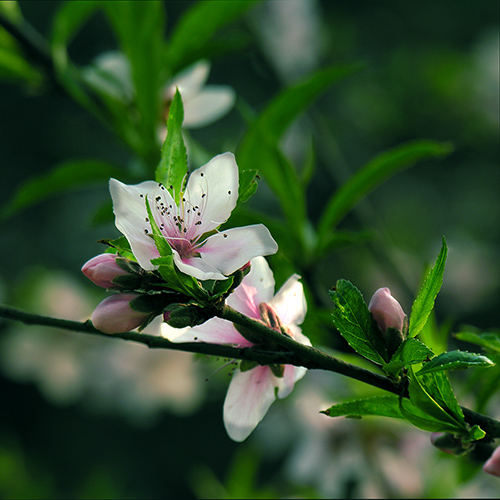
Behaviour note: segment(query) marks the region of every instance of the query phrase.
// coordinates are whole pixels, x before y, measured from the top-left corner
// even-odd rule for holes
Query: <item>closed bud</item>
[[[486,462],[483,467],[483,471],[490,474],[500,477],[500,445],[494,451],[490,458]]]
[[[92,315],[91,320],[95,328],[105,333],[111,334],[130,331],[140,326],[147,320],[151,313],[147,312],[138,311],[130,306],[130,302],[139,297],[139,295],[123,293],[124,294],[116,294],[106,298],[97,306]]]
[[[389,288],[379,288],[373,295],[369,303],[368,307],[383,334],[385,334],[388,328],[393,328],[402,333],[404,325],[406,315],[398,301],[392,297],[391,293]]]
[[[112,282],[117,277],[126,275],[129,273],[121,267],[117,262],[117,256],[109,253],[105,253],[96,256],[84,264],[82,271],[84,275],[97,285],[103,288],[112,288],[118,285]]]

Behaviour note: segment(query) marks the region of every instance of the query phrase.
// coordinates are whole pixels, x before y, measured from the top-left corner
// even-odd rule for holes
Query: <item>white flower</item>
[[[163,142],[167,133],[165,125],[168,109],[177,87],[182,96],[184,108],[184,117],[183,126],[187,128],[203,127],[217,120],[223,116],[233,107],[235,100],[235,91],[228,85],[205,85],[210,71],[210,61],[200,60],[184,70],[162,86],[161,93],[163,100],[164,111],[158,130],[158,135]],[[85,79],[98,90],[129,104],[133,101],[134,91],[129,60],[122,52],[110,51],[101,54],[94,60],[93,64],[83,69],[82,73]]]
[[[216,279],[221,281],[257,256],[275,254],[278,248],[276,243],[265,226],[260,224],[219,232],[215,230],[228,219],[237,202],[238,194],[238,170],[233,153],[225,153],[215,157],[206,164],[192,173],[188,180],[185,192],[180,194],[179,206],[165,187],[153,181],[148,181],[132,186],[126,185],[114,179],[110,179],[110,190],[113,201],[116,227],[125,235],[130,244],[132,251],[142,268],[149,270],[156,269],[150,261],[159,256],[154,240],[146,206],[147,199],[157,226],[172,249],[174,261],[179,270],[200,280]]]
[[[285,365],[274,370],[268,366],[258,366],[246,371],[237,370],[232,378],[224,405],[224,421],[226,429],[231,439],[240,442],[247,438],[262,419],[276,398],[285,398],[293,389],[295,382],[304,376],[306,368]],[[310,345],[309,339],[301,333],[299,325],[304,320],[307,308],[303,288],[298,275],[291,276],[277,294],[273,297],[275,283],[272,272],[263,256],[251,260],[251,269],[240,285],[226,300],[228,305],[251,318],[265,322],[265,317],[270,313],[280,321],[282,327],[299,343]],[[162,327],[162,335],[171,341],[178,342],[188,342],[197,341],[213,343],[230,344],[243,347],[249,347],[255,344],[241,335],[231,322],[218,318],[214,318],[199,326],[185,329],[175,329],[164,323]],[[279,368],[283,369],[282,376],[276,376]]]
[[[164,88],[164,95],[168,104],[174,98],[177,87],[182,97],[184,108],[184,117],[183,126],[187,128],[193,128],[202,127],[211,123],[217,120],[223,116],[233,107],[235,100],[235,93],[233,89],[226,85],[204,85],[207,79],[210,71],[210,63],[205,60],[200,60],[183,71],[173,78],[171,82]]]

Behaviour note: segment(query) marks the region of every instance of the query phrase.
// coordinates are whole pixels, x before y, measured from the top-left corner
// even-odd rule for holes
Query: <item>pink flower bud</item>
[[[430,440],[432,445],[437,447],[442,451],[449,454],[453,454],[453,445],[447,441],[448,438],[453,439],[450,435],[443,432],[433,432],[430,436]]]
[[[490,474],[500,477],[500,445],[494,451],[490,458],[486,462],[483,467],[483,471]]]
[[[397,300],[393,298],[389,288],[379,288],[373,295],[369,303],[368,308],[373,315],[382,332],[385,333],[389,327],[395,328],[401,332],[403,328],[404,322],[406,316],[401,306]]]
[[[105,333],[109,334],[129,331],[140,326],[151,313],[136,311],[130,307],[130,301],[140,296],[136,294],[124,294],[112,295],[103,300],[96,308],[92,315],[91,320],[95,328]]]
[[[111,288],[117,286],[111,281],[115,278],[122,275],[129,274],[119,266],[116,261],[116,255],[108,253],[104,253],[94,257],[84,264],[82,268],[83,274],[97,285],[104,288]]]

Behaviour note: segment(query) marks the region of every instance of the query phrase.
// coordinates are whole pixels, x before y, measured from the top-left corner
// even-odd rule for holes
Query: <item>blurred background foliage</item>
[[[104,295],[78,272],[84,262],[101,251],[97,239],[116,236],[106,181],[111,175],[130,183],[153,178],[161,146],[161,124],[168,106],[160,91],[200,58],[211,62],[208,85],[231,87],[235,105],[214,123],[186,130],[190,164],[195,168],[219,152],[234,151],[241,170],[260,170],[258,192],[229,220],[232,226],[263,220],[280,244],[280,253],[270,260],[279,287],[292,272],[300,272],[306,285],[310,313],[302,330],[317,344],[333,349],[346,359],[357,362],[330,325],[327,290],[341,277],[354,282],[367,299],[377,288],[388,285],[408,313],[425,265],[433,261],[445,234],[450,250],[443,288],[438,299],[435,319],[425,327],[425,341],[438,353],[459,342],[449,335],[471,324],[483,331],[498,327],[500,187],[499,150],[499,48],[498,3],[442,0],[438,2],[278,0],[263,2],[35,2],[1,2],[0,53],[2,183],[1,187],[0,301],[42,314],[84,320]],[[449,457],[430,446],[427,434],[383,419],[328,419],[317,412],[349,396],[370,394],[376,390],[332,374],[310,371],[288,399],[275,404],[249,440],[239,446],[228,439],[222,425],[222,403],[227,385],[227,369],[214,374],[223,362],[180,353],[148,352],[143,346],[3,322],[0,326],[0,383],[5,405],[0,417],[0,496],[4,498],[303,498],[494,496],[498,489],[493,478],[485,477],[471,460]],[[456,375],[452,379],[460,403],[499,418],[499,368]],[[121,50],[129,61],[128,71],[118,62],[105,84],[97,76],[103,56]]]

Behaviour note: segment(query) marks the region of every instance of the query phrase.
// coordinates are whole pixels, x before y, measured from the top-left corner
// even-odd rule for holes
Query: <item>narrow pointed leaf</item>
[[[322,238],[326,236],[358,202],[379,185],[397,172],[410,167],[418,161],[447,155],[453,150],[450,144],[427,140],[418,140],[396,147],[377,156],[358,171],[343,185],[337,190],[328,202],[318,226],[318,230]]]
[[[122,177],[122,171],[116,167],[100,160],[71,160],[56,166],[48,172],[38,177],[29,180],[18,188],[12,199],[1,211],[1,218],[9,217],[19,211],[33,206],[57,195],[76,190],[93,186],[103,185],[112,177]]]
[[[430,314],[434,306],[435,299],[439,292],[442,284],[447,254],[447,247],[445,239],[443,237],[442,247],[435,264],[426,277],[412,308],[409,325],[409,338],[415,337],[422,329],[425,325]]]
[[[470,332],[465,331],[454,334],[457,339],[481,346],[486,349],[490,351],[495,353],[500,354],[500,333],[496,332],[487,332],[479,333],[470,331]]]
[[[384,365],[388,360],[387,352],[378,326],[373,317],[369,311],[360,291],[347,280],[339,280],[336,285],[335,289],[329,292],[334,305],[334,309],[332,315],[334,324],[341,334],[355,351],[366,358],[378,364]]]
[[[374,416],[384,416],[393,418],[404,419],[399,406],[399,400],[398,396],[387,395],[389,396],[382,396],[370,397],[338,404],[332,406],[328,409],[320,412],[330,417],[345,416],[351,417]]]
[[[428,362],[424,364],[421,370],[416,373],[419,375],[436,371],[441,371],[463,369],[470,367],[491,367],[495,365],[495,363],[485,356],[474,353],[456,350],[443,353],[435,357]]]
[[[163,145],[162,150],[160,163],[156,171],[156,181],[163,184],[170,192],[178,204],[179,202],[183,180],[187,173],[187,155],[182,133],[182,124],[184,115],[182,99],[178,89],[170,106],[167,124],[167,136]]]
[[[222,4],[216,1],[208,2],[197,2],[189,9],[177,23],[168,43],[166,64],[170,70],[174,74],[192,63],[206,56],[207,47],[219,30],[240,17],[255,4],[255,1],[232,0]]]
[[[251,170],[257,167],[275,194],[279,198],[284,212],[289,219],[299,220],[305,217],[304,192],[304,186],[292,163],[283,154],[279,146],[280,139],[296,118],[324,91],[331,85],[342,78],[360,69],[360,64],[355,65],[335,66],[315,73],[311,76],[295,85],[284,90],[274,98],[251,125],[241,142],[237,153],[238,163],[241,170]],[[255,151],[259,151],[258,165],[255,161]]]

